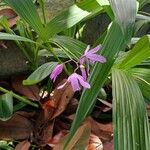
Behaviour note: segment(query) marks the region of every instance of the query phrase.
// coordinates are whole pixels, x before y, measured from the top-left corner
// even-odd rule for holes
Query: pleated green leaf
[[[5,2],[16,11],[17,14],[31,26],[40,36],[41,34],[41,37],[45,39],[45,35],[44,28],[41,21],[36,9],[35,5],[33,4],[32,0],[4,0],[4,2]]]
[[[141,92],[136,81],[134,79],[130,74],[124,71],[117,69],[113,69],[112,72],[113,102],[113,116],[114,136],[114,149],[117,150],[149,150],[150,146],[150,137],[149,124],[145,106],[144,100]]]
[[[97,63],[94,67],[90,75],[89,80],[91,87],[91,89],[82,92],[81,99],[80,98],[79,104],[74,121],[73,122],[71,130],[69,135],[68,142],[71,140],[72,136],[73,136],[83,120],[85,119],[95,104],[96,98],[106,79],[114,62],[115,58],[115,56],[124,45],[124,37],[122,32],[121,29],[118,24],[114,22],[110,28],[103,44],[103,48],[102,53],[106,58],[107,59],[107,63],[103,64]]]
[[[27,38],[20,36],[7,33],[0,32],[0,40],[9,40],[18,41],[22,41],[26,42],[37,43]]]
[[[89,78],[89,81],[91,85],[91,89],[89,90],[84,90],[82,94],[80,99],[79,104],[71,129],[69,133],[68,141],[66,143],[66,147],[69,142],[73,136],[83,120],[88,116],[92,109],[95,103],[96,99],[97,96],[105,81],[107,77],[110,72],[112,66],[119,51],[123,49],[126,45],[127,44],[126,42],[130,40],[133,32],[133,27],[136,15],[136,1],[134,0],[129,0],[133,2],[131,2],[122,0],[122,5],[116,7],[122,7],[122,9],[126,8],[126,11],[121,12],[123,11],[118,12],[117,13],[115,9],[113,9],[116,19],[117,23],[113,21],[113,23],[109,30],[103,43],[102,55],[106,56],[107,62],[108,63],[103,64],[99,64],[99,63],[94,66]],[[116,5],[116,2],[120,3],[120,1],[113,1],[112,0],[111,5]],[[118,15],[120,14],[124,15],[122,17],[124,18],[119,18]],[[125,18],[127,17],[125,16],[126,12],[127,14],[129,18]],[[122,20],[119,21],[118,18]],[[126,31],[130,31],[128,32],[126,34]]]
[[[132,32],[131,27],[135,21],[136,15],[136,0],[125,0],[127,1],[121,0],[110,0],[110,4],[112,8],[116,18],[116,20],[120,25],[125,34],[128,34],[126,33],[124,32]]]
[[[48,35],[52,36],[60,32],[73,26],[78,23],[82,20],[93,15],[94,15],[103,10],[103,9],[96,0],[87,0],[77,4],[75,4],[59,15],[57,16],[53,19],[47,24],[47,28],[46,30]]]
[[[150,0],[138,0],[140,7],[141,8],[145,5],[149,3],[150,3]]]
[[[12,93],[5,93],[7,94],[0,95],[0,120],[5,121],[9,119],[10,119],[10,118],[13,113],[13,98],[11,94]]]
[[[142,68],[134,68],[130,70],[130,71],[135,79],[136,79],[138,83],[144,97],[148,100],[150,100],[150,69]]]
[[[86,44],[82,42],[77,40],[70,37],[64,36],[55,36],[55,37],[50,39],[50,42],[53,43],[62,49],[62,50],[70,59],[74,59],[78,61],[80,57],[84,52],[86,48]]]
[[[32,85],[38,83],[44,79],[49,75],[50,75],[50,74],[54,68],[58,63],[56,62],[50,62],[46,63],[42,65],[33,72],[27,79],[23,81],[23,85]]]
[[[131,51],[130,49],[130,51],[122,62],[116,65],[119,68],[128,69],[135,66],[139,64],[147,58],[150,57],[150,45],[149,38],[146,36],[145,36],[139,40],[133,48]]]

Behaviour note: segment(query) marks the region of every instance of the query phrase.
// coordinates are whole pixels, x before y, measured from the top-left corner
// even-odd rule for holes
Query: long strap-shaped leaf
[[[23,19],[37,32],[44,38],[45,37],[44,32],[44,28],[41,21],[36,9],[36,8],[33,3],[32,0],[4,0],[4,2],[5,2],[16,11],[19,16]]]
[[[115,58],[114,58],[115,56],[121,48],[123,43],[124,43],[124,37],[120,28],[118,24],[114,22],[111,27],[107,35],[103,45],[104,46],[102,55],[103,54],[107,59],[107,63],[105,64],[97,64],[95,65],[93,70],[91,73],[89,81],[91,85],[91,89],[89,90],[84,91],[81,97],[77,111],[70,133],[68,140],[69,141],[76,131],[80,125],[81,123],[86,117],[95,103],[96,98],[100,90],[104,83],[106,78],[109,73],[112,66],[114,62]]]
[[[71,59],[72,59],[72,58],[77,60],[78,61],[81,56],[82,54],[83,56],[84,51],[86,48],[86,44],[78,40],[74,39],[70,37],[64,36],[56,36],[52,38],[51,37],[50,42],[51,42],[55,44],[62,49],[67,56]]]
[[[48,33],[51,37],[52,36],[60,32],[73,26],[82,20],[93,15],[94,15],[103,10],[103,6],[102,8],[97,1],[101,1],[99,0],[87,0],[85,1],[78,3],[80,4],[75,4],[59,15],[57,16],[53,19],[47,24],[47,35]]]
[[[83,120],[86,118],[95,103],[96,98],[108,75],[113,64],[115,59],[115,57],[120,50],[127,45],[126,44],[125,40],[126,41],[130,40],[133,27],[132,29],[135,20],[136,8],[135,10],[136,5],[136,1],[135,0],[127,1],[121,0],[121,4],[119,0],[118,2],[122,8],[123,10],[126,5],[127,10],[125,10],[130,12],[131,13],[122,12],[118,12],[116,11],[117,7],[112,7],[114,12],[116,12],[115,15],[117,23],[114,22],[111,27],[107,35],[103,44],[104,47],[102,53],[107,59],[107,63],[105,64],[96,64],[93,69],[90,76],[89,81],[91,85],[91,89],[89,90],[84,91],[81,97],[79,104],[74,121],[73,122],[70,133],[68,137],[68,141],[66,142],[66,146],[73,136]],[[118,13],[122,14],[127,20],[127,22],[125,22],[125,20],[121,23],[118,17]],[[111,0],[111,4],[117,5],[117,1],[113,0]],[[125,13],[130,19],[131,16],[132,20],[126,18]],[[128,6],[131,4],[132,2],[132,6]],[[127,34],[126,36],[126,32],[127,30]],[[120,24],[123,23],[122,25]],[[123,24],[123,29],[122,27]]]
[[[114,149],[117,150],[149,150],[150,146],[150,135],[148,119],[147,117],[146,110],[143,97],[138,85],[132,76],[128,73],[124,71],[117,69],[113,69],[112,74],[113,94],[113,114],[114,134]]]

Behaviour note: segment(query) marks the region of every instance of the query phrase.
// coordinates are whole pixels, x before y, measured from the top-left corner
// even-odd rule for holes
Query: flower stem
[[[45,2],[42,0],[39,1],[42,11],[43,17],[44,25],[46,25],[46,21],[45,8]]]
[[[63,64],[64,69],[67,75],[70,75],[70,73],[67,68],[65,64],[58,58],[60,57],[57,57],[57,56],[53,50],[52,46],[48,43],[46,45],[48,49],[53,55],[57,60],[59,63]]]
[[[34,106],[32,107],[37,107],[38,109],[38,104],[32,102],[26,98],[18,95],[12,92],[11,91],[12,96],[18,100],[29,105]],[[0,90],[1,92],[6,93],[10,92],[10,91],[0,86]]]

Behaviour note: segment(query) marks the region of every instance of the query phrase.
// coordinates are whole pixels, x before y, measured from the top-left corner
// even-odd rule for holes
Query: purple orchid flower
[[[87,72],[84,65],[80,65],[80,68],[82,76],[86,82],[87,79]]]
[[[53,80],[54,83],[57,77],[63,70],[63,64],[59,64],[57,65],[56,66],[53,70],[50,76],[51,80]]]
[[[89,88],[88,89],[90,88],[90,84],[84,80],[84,78],[80,75],[76,73],[74,73],[70,75],[65,83],[57,88],[58,89],[59,89],[63,88],[66,84],[68,82],[69,84],[70,82],[74,92],[81,90],[81,86],[85,88]]]
[[[88,45],[83,55],[81,56],[80,61],[80,67],[81,73],[85,80],[87,80],[87,76],[89,73],[89,64],[95,64],[93,63],[98,62],[105,63],[106,62],[106,58],[100,55],[99,55],[95,53],[102,49],[102,47],[103,46],[99,45],[96,47],[90,50],[90,46]],[[88,68],[86,71],[84,64],[85,63],[86,63]]]
[[[81,57],[80,60],[80,64],[83,65],[85,61],[87,61],[92,64],[96,62],[97,62],[105,63],[106,62],[106,58],[100,55],[96,54],[97,51],[98,53],[99,49],[100,51],[102,47],[103,46],[99,45],[92,49],[91,50],[89,45],[88,45],[84,53]]]

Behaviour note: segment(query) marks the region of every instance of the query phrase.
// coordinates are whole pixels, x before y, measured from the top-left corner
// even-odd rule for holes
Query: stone
[[[11,77],[11,76],[27,72],[29,70],[29,66],[26,63],[26,61],[21,52],[14,43],[10,42],[9,42],[10,44],[6,47],[8,48],[0,47],[0,79]]]

